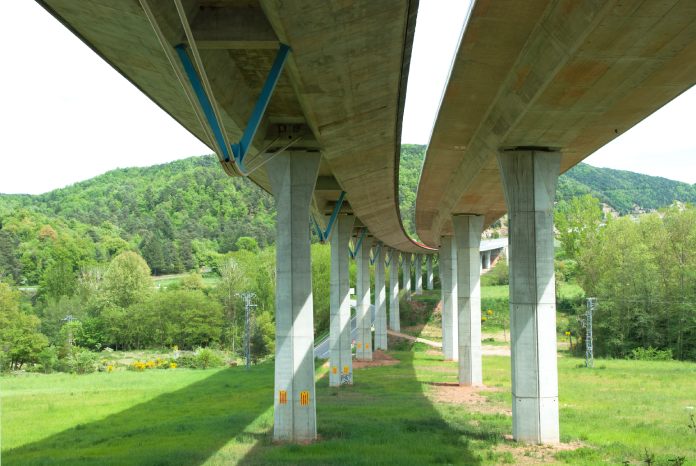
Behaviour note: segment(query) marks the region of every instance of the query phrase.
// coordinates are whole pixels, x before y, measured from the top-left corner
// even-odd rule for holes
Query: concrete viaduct
[[[433,288],[432,256],[438,252],[443,299],[443,358],[458,359],[460,384],[482,384],[480,310],[481,230],[508,212],[510,240],[513,438],[534,444],[559,442],[553,255],[553,205],[557,176],[692,86],[696,80],[696,3],[691,0],[480,0],[473,3],[450,74],[424,164],[417,195],[416,224],[421,243],[409,238],[402,226],[398,204],[398,173],[402,117],[418,1],[196,0],[37,0],[43,7],[139,89],[218,155],[222,168],[231,176],[246,176],[275,197],[277,208],[277,259],[274,439],[302,443],[316,438],[316,427],[309,217],[321,241],[332,243],[331,290],[330,385],[353,384],[351,349],[348,260],[356,259],[356,358],[370,360],[374,348],[386,348],[386,327],[398,330],[398,264],[402,263],[404,289],[421,292],[424,257],[427,288]],[[371,260],[375,270],[375,335],[373,344],[369,318]]]

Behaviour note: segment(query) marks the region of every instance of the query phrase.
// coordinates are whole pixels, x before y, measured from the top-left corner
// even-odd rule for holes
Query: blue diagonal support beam
[[[314,217],[312,215],[312,218],[315,228],[316,233],[321,243],[326,243],[330,237],[333,226],[344,202],[346,194],[343,190],[341,192],[330,217],[325,231],[323,231],[321,227]]]
[[[381,241],[380,243],[378,243],[373,253],[373,257],[371,258],[370,259],[370,264],[373,265],[379,256],[381,251],[382,245]]]
[[[175,48],[187,76],[214,136],[217,144],[222,152],[223,159],[228,162],[232,157],[242,173],[247,174],[243,163],[265,113],[291,49],[288,45],[281,44],[274,62],[239,143],[232,144],[228,148],[225,143],[220,123],[216,117],[211,100],[211,96],[207,95],[201,79],[186,50],[186,44],[179,44]]]
[[[352,250],[349,245],[349,253],[350,257],[354,259],[357,254],[360,250],[363,240],[366,235],[367,231],[367,228],[363,228],[357,241],[355,248],[355,250]]]
[[[236,161],[241,164],[245,157],[256,133],[272,96],[291,48],[285,44],[281,44],[272,67],[263,87],[246,128],[240,141],[238,144],[232,144],[232,149]]]

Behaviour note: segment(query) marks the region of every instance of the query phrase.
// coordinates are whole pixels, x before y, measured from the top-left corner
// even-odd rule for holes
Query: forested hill
[[[621,214],[625,214],[634,211],[634,207],[646,211],[653,210],[668,206],[677,200],[696,204],[696,186],[668,179],[640,174],[634,172],[595,167],[581,163],[564,174],[560,177],[556,196],[557,200],[567,200],[572,197],[588,194],[592,195],[610,206]],[[400,192],[404,222],[408,229],[412,224],[414,212],[415,193],[426,146],[418,145],[403,145],[400,178],[402,182]]]
[[[261,247],[272,242],[275,232],[275,211],[272,197],[248,180],[228,177],[220,167],[216,156],[190,157],[165,164],[143,168],[117,169],[95,178],[37,196],[19,195],[0,195],[0,224],[36,224],[35,231],[44,221],[57,231],[66,228],[79,231],[91,238],[97,246],[102,246],[109,236],[111,242],[124,241],[139,250],[156,273],[172,273],[191,268],[194,264],[193,253],[203,254],[202,250],[225,252],[236,249],[237,240],[242,236],[253,237]],[[96,247],[97,260],[106,260],[115,251]],[[27,231],[24,238],[13,238],[15,242],[25,243],[30,240],[31,231]],[[10,230],[19,231],[16,226]]]
[[[86,264],[106,261],[125,249],[137,249],[143,256],[155,274],[174,273],[213,263],[214,255],[237,249],[241,237],[253,237],[261,248],[274,241],[275,209],[271,196],[246,179],[225,176],[215,156],[202,156],[144,168],[118,169],[86,181],[41,195],[0,195],[0,275],[12,275],[18,283],[36,284],[43,276],[46,269],[57,257],[68,258],[74,269]],[[635,206],[647,210],[668,206],[675,200],[696,203],[696,186],[656,177],[580,164],[561,177],[557,195],[558,200],[589,192],[621,213],[631,212]],[[425,149],[423,145],[403,145],[400,172],[400,200],[405,228],[413,235],[416,191]]]

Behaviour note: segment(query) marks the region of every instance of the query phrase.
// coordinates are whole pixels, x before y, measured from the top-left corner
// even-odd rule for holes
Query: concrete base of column
[[[372,361],[373,346],[372,337],[370,304],[371,306],[370,291],[370,252],[372,245],[372,239],[365,238],[356,256],[357,275],[356,276],[356,309],[357,327],[356,350],[356,360],[368,361]]]
[[[451,236],[443,236],[440,240],[440,271],[442,302],[442,331],[443,359],[453,361],[457,361],[459,356],[458,349],[458,327],[456,265],[457,262],[456,253]]]
[[[452,219],[455,235],[457,264],[456,265],[459,337],[458,347],[459,357],[459,381],[461,385],[473,386],[482,385],[481,319],[480,284],[480,275],[481,265],[479,248],[481,234],[483,226],[483,217],[475,215],[454,215]]]
[[[560,165],[560,154],[556,152],[530,151],[499,152],[498,158],[509,215],[510,275],[510,310],[512,377],[513,436],[516,440],[531,443],[559,443],[558,386],[556,344],[556,318],[554,264],[553,206]]]
[[[276,346],[274,412],[274,441],[306,442],[316,439],[316,417],[313,342],[313,310],[310,241],[310,234],[308,226],[309,207],[319,168],[320,154],[297,151],[280,154],[268,162],[268,171],[277,211],[276,268]]]
[[[335,387],[346,384],[352,384],[353,378],[351,341],[351,316],[350,299],[349,256],[347,252],[354,221],[354,215],[340,215],[336,217],[331,239],[330,312],[330,367],[329,382],[330,386]]]

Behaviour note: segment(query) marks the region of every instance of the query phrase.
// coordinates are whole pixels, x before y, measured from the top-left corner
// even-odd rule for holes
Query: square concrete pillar
[[[458,324],[456,266],[457,262],[456,250],[451,236],[442,236],[440,239],[440,272],[442,304],[442,344],[444,360],[454,361],[458,360]]]
[[[428,253],[426,261],[426,286],[428,290],[432,290],[434,289],[433,278],[433,268],[432,264],[433,260],[433,255]]]
[[[375,251],[374,260],[375,292],[374,304],[375,314],[375,348],[385,350],[387,350],[387,315],[386,294],[385,271],[385,263],[387,248],[383,245],[379,245]]]
[[[483,227],[483,217],[475,215],[454,215],[452,219],[455,234],[454,238],[456,245],[456,271],[459,333],[458,338],[459,366],[459,381],[461,385],[473,386],[482,385],[481,319],[480,275],[481,271],[480,250],[480,239]]]
[[[415,262],[414,266],[415,272],[414,277],[415,275],[415,294],[420,295],[423,293],[422,280],[422,254],[415,254]]]
[[[317,177],[321,154],[298,151],[282,153],[270,160],[267,166],[277,212],[276,257],[276,342],[275,365],[274,420],[274,441],[303,442],[316,440],[316,416],[313,345],[314,340],[312,287],[309,219],[309,208]]]
[[[405,292],[406,299],[410,300],[412,291],[411,284],[411,271],[412,253],[402,253],[402,259],[403,257],[402,266],[402,272],[403,276],[402,278],[403,288]]]
[[[371,325],[370,268],[370,253],[373,239],[365,237],[360,248],[356,253],[356,264],[357,268],[356,285],[356,313],[357,327],[356,350],[356,360],[371,361],[373,349]]]
[[[337,215],[331,235],[331,264],[330,287],[330,371],[329,380],[330,386],[335,387],[345,384],[352,384],[353,376],[351,342],[351,322],[349,260],[348,249],[354,222],[354,215]]]
[[[510,316],[512,371],[513,436],[516,440],[533,443],[559,443],[558,386],[556,344],[556,309],[555,298],[553,208],[561,157],[559,152],[528,151],[503,151],[497,154],[509,217]]]
[[[389,328],[394,331],[400,332],[399,298],[399,258],[400,252],[396,250],[392,249],[388,260],[389,262],[389,277],[390,285],[389,308]]]

